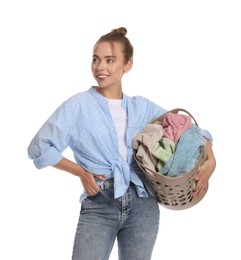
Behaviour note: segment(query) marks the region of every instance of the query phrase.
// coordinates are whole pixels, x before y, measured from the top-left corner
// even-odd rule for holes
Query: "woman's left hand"
[[[193,197],[199,197],[208,187],[208,182],[210,178],[216,167],[216,160],[213,153],[211,145],[209,140],[207,138],[206,143],[206,160],[202,165],[196,176],[196,180],[197,182],[195,187]]]

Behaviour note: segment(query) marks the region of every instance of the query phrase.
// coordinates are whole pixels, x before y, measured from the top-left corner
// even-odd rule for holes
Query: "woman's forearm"
[[[81,176],[84,172],[85,171],[81,166],[74,162],[64,157],[61,161],[54,165],[53,166],[54,168],[68,172],[76,176],[81,177]]]

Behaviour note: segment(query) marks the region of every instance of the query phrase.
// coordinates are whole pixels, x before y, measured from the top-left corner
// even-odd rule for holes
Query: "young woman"
[[[131,70],[133,63],[133,47],[126,36],[127,30],[123,27],[113,30],[100,38],[93,47],[92,72],[97,84],[86,91],[77,94],[71,97],[62,104],[42,126],[31,142],[28,148],[29,157],[34,160],[35,166],[39,169],[50,165],[75,175],[80,178],[85,192],[80,197],[81,207],[80,215],[75,237],[72,260],[108,260],[115,240],[117,237],[119,257],[120,260],[150,260],[158,231],[159,221],[159,209],[156,199],[148,189],[148,185],[142,178],[138,167],[133,158],[132,141],[135,135],[145,127],[147,123],[164,113],[166,110],[142,96],[130,97],[124,94],[122,90],[122,76]],[[209,179],[215,168],[216,163],[211,146],[212,138],[209,132],[201,129],[203,135],[206,139],[206,145],[207,159],[200,169],[195,193],[197,197],[205,188]],[[63,157],[62,153],[68,146],[73,150],[75,162]]]

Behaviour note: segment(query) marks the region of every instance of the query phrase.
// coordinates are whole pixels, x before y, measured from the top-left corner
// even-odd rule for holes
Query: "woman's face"
[[[122,45],[119,43],[100,42],[95,46],[93,51],[92,70],[93,75],[98,84],[101,89],[105,88],[117,88],[115,89],[121,88],[121,80],[124,72],[127,72],[131,66],[131,61],[125,64],[124,60],[124,56],[122,50]]]

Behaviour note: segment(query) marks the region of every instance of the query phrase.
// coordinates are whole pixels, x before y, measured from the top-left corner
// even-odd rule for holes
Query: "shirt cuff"
[[[46,167],[48,166],[52,166],[56,164],[63,159],[63,157],[61,153],[54,147],[52,146],[51,148],[39,157],[35,159],[34,158],[34,163],[37,169],[41,169]]]

